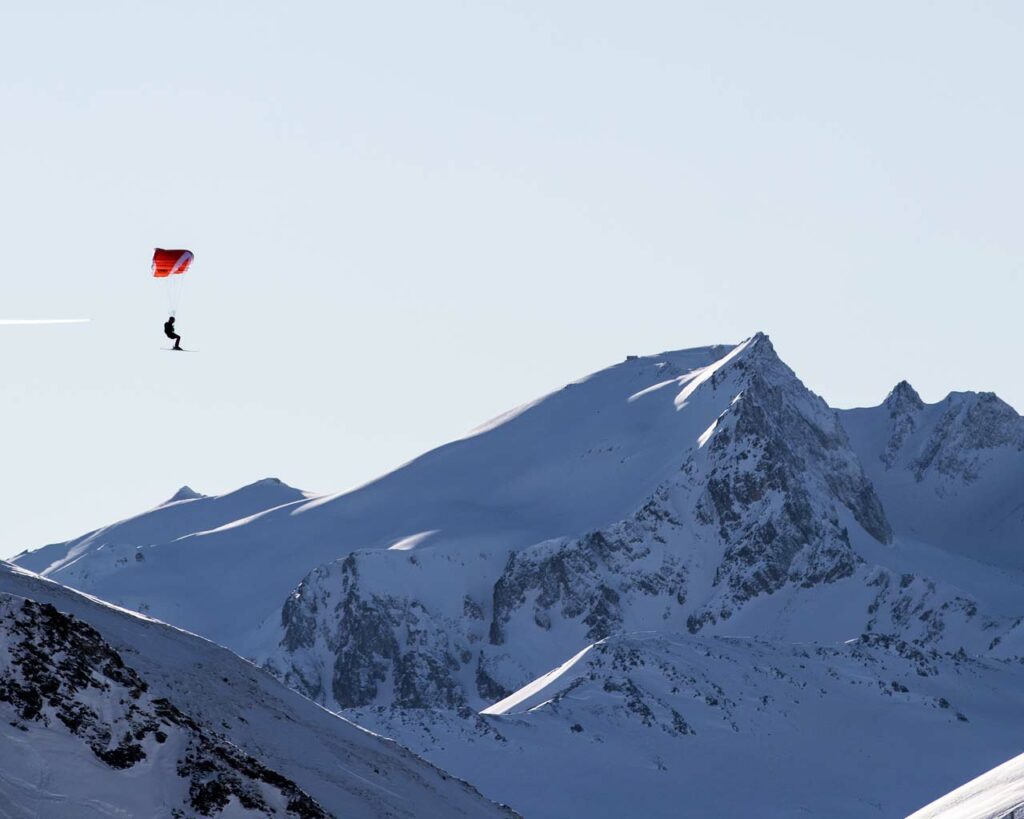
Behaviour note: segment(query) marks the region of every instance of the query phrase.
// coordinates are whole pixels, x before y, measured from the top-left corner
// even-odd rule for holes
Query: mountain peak
[[[990,391],[950,391],[942,402],[946,404],[957,403],[972,406],[978,405],[994,407],[1001,411],[1017,415],[1016,410],[995,393]]]
[[[919,410],[924,407],[924,403],[920,396],[907,380],[901,380],[890,392],[882,404],[893,413]]]
[[[793,371],[778,354],[768,335],[763,332],[759,332],[737,345],[735,360],[740,369],[748,369],[766,382],[775,386],[794,385],[802,391],[805,387]]]
[[[188,500],[193,500],[205,497],[207,497],[201,493],[197,492],[187,485],[183,485],[173,496],[163,503],[168,504]]]
[[[249,485],[254,487],[259,486],[288,486],[278,478],[274,477],[267,477],[254,482]]]
[[[275,477],[262,478],[233,491],[230,495],[236,495],[239,493],[249,493],[255,491],[259,491],[275,493],[284,496],[294,496],[296,499],[303,496],[303,491],[286,483]]]

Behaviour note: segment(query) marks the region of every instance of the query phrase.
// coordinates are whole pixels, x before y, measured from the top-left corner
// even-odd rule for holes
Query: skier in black
[[[175,341],[174,347],[172,349],[177,350],[181,350],[180,342],[181,338],[175,331],[175,319],[172,315],[164,324],[164,332],[167,337]]]

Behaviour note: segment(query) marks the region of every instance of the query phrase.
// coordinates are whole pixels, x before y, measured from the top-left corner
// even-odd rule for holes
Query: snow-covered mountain
[[[512,816],[511,812],[489,803],[469,787],[401,748],[323,710],[228,651],[191,634],[104,604],[0,561],[0,816],[20,817],[325,816]]]
[[[888,816],[911,810],[1020,750],[1017,665],[1024,654],[1024,515],[1024,421],[993,395],[958,394],[929,407],[904,383],[878,408],[837,412],[808,390],[761,333],[733,347],[710,347],[627,360],[529,404],[352,492],[241,503],[219,499],[178,500],[130,521],[16,559],[57,580],[201,633],[257,661],[299,692],[396,738],[530,816],[558,816],[581,806],[591,815],[619,815],[632,804],[651,816],[678,815],[681,803],[700,816],[730,815],[755,801],[760,815]],[[218,506],[194,526],[187,519],[202,504]],[[871,771],[870,787],[852,775]]]
[[[906,381],[895,387],[881,407],[843,411],[842,421],[871,481],[883,501],[891,522],[905,538],[917,540],[988,563],[1019,569],[1024,565],[1024,418],[992,393],[952,393],[938,404],[926,405]]]
[[[78,576],[84,567],[71,568],[79,560],[90,565],[90,571],[109,563],[115,569],[122,567],[129,558],[137,560],[134,545],[165,543],[195,533],[214,529],[243,520],[266,510],[310,497],[307,493],[288,486],[270,477],[222,496],[209,497],[183,486],[169,499],[155,508],[137,516],[94,531],[68,542],[47,546],[18,556],[18,564],[29,570],[47,575]],[[120,554],[117,547],[126,545],[131,547]],[[97,552],[103,552],[102,560],[96,561]]]

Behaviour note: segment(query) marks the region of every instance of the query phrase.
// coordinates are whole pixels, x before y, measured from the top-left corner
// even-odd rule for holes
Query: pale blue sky
[[[877,404],[896,381],[907,377],[931,401],[954,389],[989,389],[1024,408],[1019,364],[1022,254],[1024,7],[1015,2],[721,3],[651,2],[132,2],[39,2],[6,6],[0,34],[0,214],[4,251],[0,318],[91,317],[91,325],[0,328],[0,404],[3,408],[0,555],[68,537],[159,502],[183,483],[213,494],[271,474],[306,489],[338,490],[372,477],[514,405],[630,354],[739,340],[762,328],[809,386],[838,406]],[[153,246],[191,247],[197,258],[178,318],[189,356],[161,352],[164,303],[147,269]]]

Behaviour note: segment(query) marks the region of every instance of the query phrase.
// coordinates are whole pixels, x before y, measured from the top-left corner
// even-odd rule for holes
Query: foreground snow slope
[[[509,813],[482,799],[471,787],[441,772],[404,749],[319,708],[228,651],[187,633],[91,599],[0,561],[0,643],[7,647],[53,643],[52,649],[20,665],[36,675],[14,687],[0,683],[0,709],[4,714],[0,758],[6,815],[141,815],[162,816],[189,791],[180,769],[189,753],[199,767],[223,759],[233,747],[277,777],[287,779],[324,811],[336,816],[497,816]],[[118,768],[135,753],[126,733],[120,754],[101,759],[107,748],[117,750],[122,731],[135,732],[145,758]],[[34,691],[46,701],[41,719],[23,712]],[[64,682],[57,702],[45,675]],[[273,788],[265,795],[270,805],[287,801]],[[66,713],[85,723],[76,735]],[[226,782],[239,779],[238,768],[242,763],[225,773]],[[56,611],[49,616],[37,606],[50,603]],[[158,729],[169,736],[162,742],[155,737]],[[70,669],[59,666],[68,660],[76,664]]]
[[[154,696],[149,686],[92,627],[48,605],[0,594],[0,810],[5,817],[130,815],[140,817],[228,814],[254,816],[282,815],[326,819],[328,813],[295,783],[232,745],[211,727],[197,722],[163,697]]]
[[[1015,819],[1024,814],[1024,754],[1008,761],[974,779],[912,814],[908,819]]]

